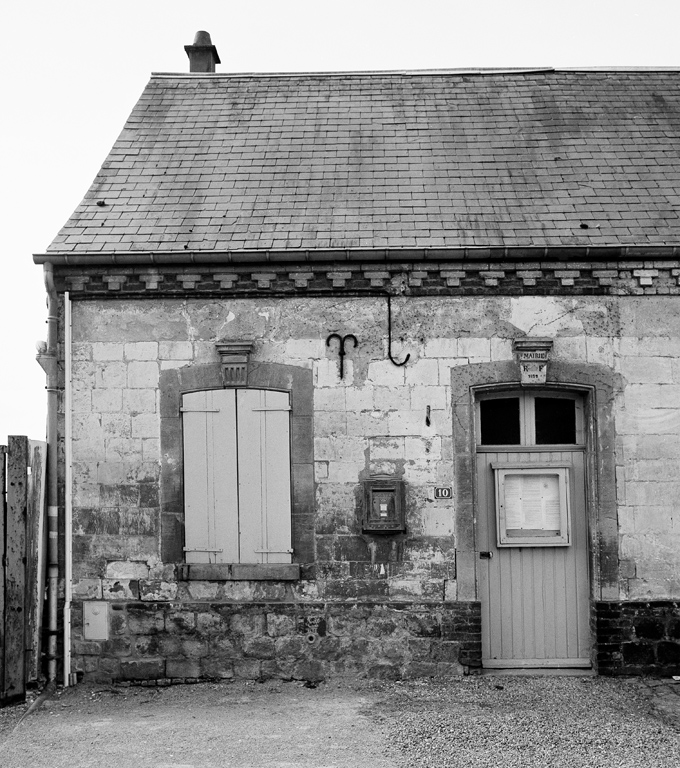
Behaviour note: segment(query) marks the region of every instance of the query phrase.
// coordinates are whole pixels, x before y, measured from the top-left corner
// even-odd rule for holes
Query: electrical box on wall
[[[108,604],[104,601],[85,601],[83,604],[83,636],[85,640],[109,640],[108,612]]]
[[[404,481],[388,476],[376,476],[364,481],[364,509],[362,525],[363,531],[369,533],[396,533],[405,531],[405,498]]]

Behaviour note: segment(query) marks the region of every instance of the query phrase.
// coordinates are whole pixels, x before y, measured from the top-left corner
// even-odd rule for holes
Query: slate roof
[[[153,75],[87,195],[49,248],[51,254],[248,250],[348,248],[449,248],[485,246],[635,245],[680,244],[680,71],[559,71],[438,72],[284,75]]]

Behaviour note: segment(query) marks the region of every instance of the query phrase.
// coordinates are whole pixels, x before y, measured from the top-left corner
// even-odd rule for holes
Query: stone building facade
[[[247,678],[323,679],[344,675],[403,677],[457,675],[488,667],[592,667],[604,674],[680,672],[680,534],[675,512],[680,454],[680,269],[676,143],[680,129],[676,73],[537,73],[250,76],[154,76],[84,201],[44,256],[60,306],[60,358],[65,396],[60,414],[60,512],[72,577],[66,591],[72,672],[92,680]],[[234,525],[199,547],[195,519],[209,506],[208,526]],[[262,517],[260,546],[245,543],[254,503]],[[611,105],[647,116],[642,130],[612,116]],[[284,462],[284,480],[269,494],[270,474]],[[274,411],[286,413],[274,428],[266,421]],[[576,98],[600,105],[587,115]],[[235,412],[233,428],[217,421]],[[261,398],[246,414],[248,397]]]

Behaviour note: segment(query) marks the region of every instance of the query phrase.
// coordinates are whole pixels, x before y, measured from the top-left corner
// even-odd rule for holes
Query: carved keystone
[[[553,339],[538,337],[526,337],[513,340],[513,351],[518,355],[522,384],[545,384],[547,377],[547,368],[549,360],[549,355],[553,345]]]
[[[228,341],[224,340],[216,343],[216,347],[221,359],[221,368],[224,388],[229,387],[246,386],[248,377],[248,364],[250,355],[252,351],[253,342],[247,341]]]

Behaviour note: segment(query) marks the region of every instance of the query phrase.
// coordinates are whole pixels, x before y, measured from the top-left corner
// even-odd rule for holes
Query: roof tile
[[[578,244],[601,245],[676,242],[680,239],[680,73],[670,71],[550,72],[526,73],[433,73],[261,76],[158,76],[151,79],[85,198],[50,246],[50,253],[97,250],[325,248],[506,246]]]

